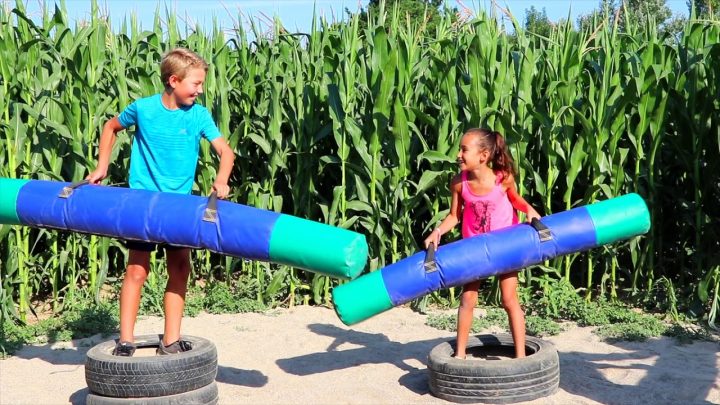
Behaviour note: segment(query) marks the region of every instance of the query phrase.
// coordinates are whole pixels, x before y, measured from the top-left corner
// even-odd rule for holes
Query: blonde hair
[[[189,69],[194,68],[199,68],[204,69],[207,73],[208,65],[204,59],[194,52],[184,48],[175,48],[163,56],[160,66],[161,76],[161,80],[165,86],[169,86],[169,80],[170,76],[174,75],[181,79],[184,79]]]

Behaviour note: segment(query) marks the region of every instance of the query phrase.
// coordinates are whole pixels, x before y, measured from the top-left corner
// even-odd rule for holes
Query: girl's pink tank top
[[[505,190],[503,189],[502,182],[504,176],[502,172],[496,172],[496,178],[495,185],[489,193],[482,195],[477,195],[472,192],[467,182],[467,171],[461,172],[462,180],[462,197],[464,202],[462,224],[462,236],[465,238],[510,226],[518,223],[518,219],[517,214],[510,201]]]

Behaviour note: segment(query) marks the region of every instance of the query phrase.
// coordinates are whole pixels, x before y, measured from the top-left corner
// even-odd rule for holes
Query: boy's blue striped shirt
[[[201,137],[211,141],[219,137],[220,133],[207,109],[197,104],[175,110],[167,109],[162,103],[160,94],[136,100],[119,115],[119,123],[126,128],[135,125],[136,129],[131,152],[129,184],[130,188],[189,194],[192,190],[196,169]]]

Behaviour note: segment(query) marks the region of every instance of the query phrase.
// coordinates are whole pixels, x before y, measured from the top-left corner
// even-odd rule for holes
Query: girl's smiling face
[[[169,80],[170,86],[174,89],[173,94],[178,105],[181,106],[189,106],[193,105],[197,96],[203,93],[203,86],[206,76],[205,70],[201,68],[190,68],[184,78],[180,79],[178,76],[172,75]]]
[[[482,165],[488,163],[489,151],[480,149],[478,142],[478,136],[473,134],[467,134],[462,137],[459,151],[457,157],[457,161],[461,170],[473,170],[478,168]]]

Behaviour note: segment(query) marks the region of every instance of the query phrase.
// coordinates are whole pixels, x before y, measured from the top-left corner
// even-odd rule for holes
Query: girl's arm
[[[528,222],[535,218],[540,218],[539,214],[523,197],[518,194],[513,174],[509,174],[503,181],[503,184],[506,188],[507,194],[510,201],[512,205],[516,210],[526,213]]]
[[[95,184],[104,179],[107,175],[112,149],[115,141],[117,132],[126,129],[121,125],[117,116],[107,121],[103,128],[99,142],[98,163],[95,170],[89,174],[86,178],[91,184]]]
[[[426,248],[433,242],[437,248],[439,245],[441,236],[456,226],[460,220],[462,201],[462,180],[459,174],[451,180],[450,187],[452,199],[449,213],[439,225],[431,233],[424,241],[424,244]]]

